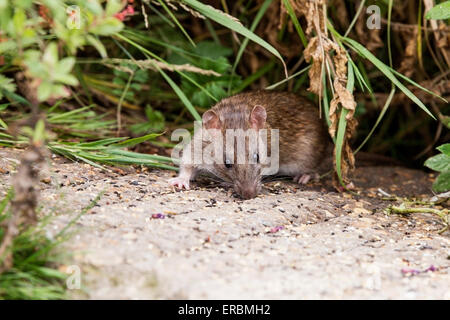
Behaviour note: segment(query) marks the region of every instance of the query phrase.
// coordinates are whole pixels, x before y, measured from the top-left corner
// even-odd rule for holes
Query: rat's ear
[[[208,130],[209,129],[220,129],[220,120],[218,116],[214,111],[210,110],[208,110],[203,114],[202,119],[203,127]]]
[[[250,116],[250,123],[252,128],[255,129],[262,129],[264,126],[266,121],[267,115],[266,111],[264,107],[260,105],[256,105],[252,110]]]

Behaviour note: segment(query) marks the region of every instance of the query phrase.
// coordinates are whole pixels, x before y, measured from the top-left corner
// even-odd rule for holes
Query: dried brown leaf
[[[403,37],[406,42],[406,46],[404,56],[399,69],[399,72],[403,74],[408,77],[412,76],[415,70],[417,46],[417,29],[415,29],[411,32],[406,32],[402,33]]]

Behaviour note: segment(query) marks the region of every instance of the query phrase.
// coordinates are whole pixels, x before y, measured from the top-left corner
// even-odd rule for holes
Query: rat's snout
[[[234,188],[237,193],[244,199],[251,199],[256,197],[259,192],[259,188],[257,184],[242,184],[238,182],[237,181]]]

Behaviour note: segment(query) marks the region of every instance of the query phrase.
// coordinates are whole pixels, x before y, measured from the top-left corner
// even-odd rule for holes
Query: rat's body
[[[224,134],[226,129],[242,129],[246,131],[250,129],[279,129],[279,169],[277,174],[293,176],[295,181],[305,184],[309,179],[311,174],[316,174],[322,171],[329,164],[324,164],[326,158],[330,157],[325,153],[330,144],[330,140],[323,122],[319,117],[319,110],[308,100],[293,93],[262,91],[256,91],[240,94],[224,99],[203,115],[203,130],[216,129]],[[224,152],[224,163],[212,164],[192,164],[192,156],[183,154],[180,165],[180,173],[177,178],[171,179],[170,183],[181,188],[189,188],[189,182],[201,171],[207,171],[233,186],[236,192],[244,198],[253,198],[258,194],[261,184],[261,171],[262,167],[259,163],[236,164],[236,154],[233,161],[227,158],[228,153]],[[250,155],[259,160],[258,150],[251,144],[247,143],[245,149],[246,156]],[[196,134],[191,142],[191,147],[193,142],[201,136]]]

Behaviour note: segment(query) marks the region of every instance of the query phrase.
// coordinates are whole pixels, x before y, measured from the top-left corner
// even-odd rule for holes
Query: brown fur
[[[222,129],[233,128],[238,128],[249,129],[249,124],[248,119],[252,108],[256,105],[261,105],[266,108],[267,116],[267,121],[266,128],[279,129],[280,143],[280,164],[298,163],[300,167],[304,168],[304,173],[314,173],[321,165],[325,155],[326,150],[330,143],[328,135],[322,119],[319,118],[319,109],[306,99],[293,93],[267,91],[261,90],[239,94],[222,100],[211,109],[217,113],[223,124]]]
[[[222,100],[203,115],[203,129],[219,129],[224,135],[226,129],[273,129],[279,129],[279,159],[280,165],[279,174],[294,176],[298,180],[300,176],[318,173],[321,169],[330,165],[330,160],[325,166],[326,151],[330,143],[328,135],[323,123],[319,116],[319,110],[309,100],[292,93],[265,91],[261,90],[239,94]],[[188,165],[181,160],[180,176],[172,180],[172,185],[189,188],[189,181],[195,176],[197,171],[208,171],[232,187],[244,198],[251,198],[257,195],[261,186],[261,165],[252,163],[238,164],[228,167],[221,163],[215,163],[211,165]],[[246,143],[246,160],[255,153],[255,148]],[[233,162],[237,163],[236,159],[237,153],[235,149]],[[229,156],[224,152],[224,161]]]

